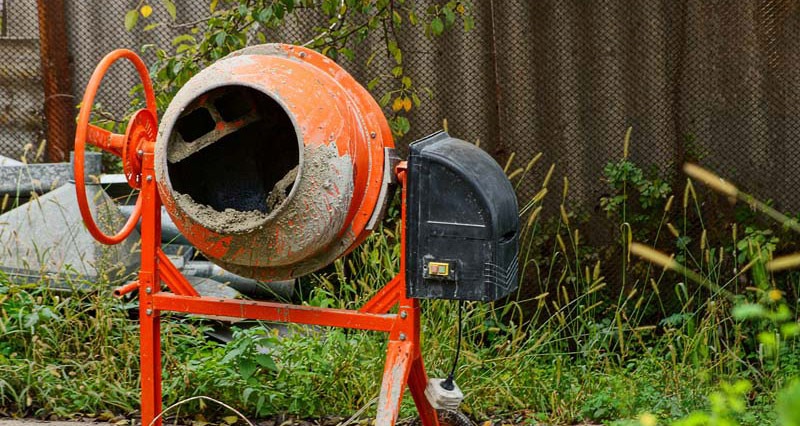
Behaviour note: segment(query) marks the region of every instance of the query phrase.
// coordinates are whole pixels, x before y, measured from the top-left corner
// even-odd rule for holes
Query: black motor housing
[[[519,221],[517,200],[513,187],[502,169],[491,156],[473,144],[451,137],[446,132],[439,132],[411,144],[408,162],[406,271],[407,295],[416,298],[491,301],[504,297],[518,287]]]

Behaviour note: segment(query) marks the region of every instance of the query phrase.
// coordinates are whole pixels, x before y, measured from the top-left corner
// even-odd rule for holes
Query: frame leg
[[[423,426],[439,426],[438,417],[436,411],[431,405],[424,393],[428,380],[419,348],[418,347],[411,365],[411,370],[408,379],[408,386],[414,401]]]
[[[141,380],[141,420],[143,426],[149,426],[155,417],[161,413],[162,407],[161,370],[162,372],[161,357],[160,324],[160,316],[158,311],[151,311],[151,315],[147,315],[146,310],[150,309],[143,303],[140,307],[140,358]],[[161,426],[161,418],[152,425]]]
[[[376,426],[393,426],[397,419],[405,387],[412,365],[413,344],[409,341],[390,340],[387,351],[386,363],[379,398],[376,422]]]
[[[161,205],[156,186],[154,168],[154,155],[151,148],[147,148],[142,160],[143,164],[141,195],[143,199],[141,230],[141,267],[139,277],[140,289],[144,289],[139,294],[140,342],[141,397],[141,413],[143,426],[161,426],[161,420],[153,421],[162,412],[162,378],[160,322],[160,311],[153,306],[153,295],[159,292],[161,285],[158,257],[161,239],[160,217]]]

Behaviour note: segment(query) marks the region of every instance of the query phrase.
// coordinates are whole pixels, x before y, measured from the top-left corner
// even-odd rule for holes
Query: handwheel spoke
[[[113,154],[117,156],[121,156],[123,147],[125,140],[125,135],[117,134],[103,128],[90,124],[88,126],[86,141],[90,144]]]

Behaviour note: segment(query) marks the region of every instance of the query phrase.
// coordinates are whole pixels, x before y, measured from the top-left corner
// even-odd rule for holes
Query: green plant
[[[616,162],[608,162],[603,169],[603,176],[609,187],[610,194],[601,198],[600,205],[609,217],[620,218],[623,223],[630,223],[633,228],[643,233],[652,231],[647,225],[657,223],[661,212],[672,194],[672,190],[666,179],[658,176],[656,171],[647,174],[629,158],[629,150],[632,128],[628,128],[624,141],[623,157]]]
[[[203,67],[249,44],[269,42],[269,30],[283,26],[292,17],[303,12],[313,12],[319,15],[319,26],[315,28],[313,37],[304,44],[334,59],[360,63],[369,68],[377,56],[386,56],[391,64],[387,69],[375,69],[367,87],[376,94],[382,107],[390,107],[389,125],[396,136],[401,136],[409,131],[411,124],[407,117],[408,112],[421,106],[422,94],[433,95],[430,89],[416,85],[404,59],[404,47],[397,36],[399,32],[422,31],[427,37],[437,37],[456,27],[456,23],[461,21],[464,31],[469,31],[475,26],[468,1],[445,0],[423,3],[412,0],[377,0],[373,1],[351,0],[212,0],[205,19],[187,24],[179,24],[188,31],[174,38],[171,50],[151,45],[142,48],[154,51],[157,59],[151,70],[154,81],[159,109],[163,110],[180,87]],[[126,29],[131,30],[137,25],[140,16],[146,19],[153,12],[148,0],[141,0],[125,16]],[[377,49],[364,52],[358,48],[368,39],[378,39]],[[161,0],[174,21],[177,13],[174,3],[169,0]],[[147,31],[165,23],[153,22],[142,29]]]
[[[702,193],[688,180],[682,194],[658,207],[647,239],[670,253],[655,253],[656,263],[627,261],[627,252],[617,253],[627,265],[624,287],[607,278],[606,260],[597,248],[586,245],[584,215],[570,209],[569,179],[554,180],[555,167],[550,167],[536,194],[522,204],[521,258],[522,281],[517,300],[493,304],[465,303],[464,332],[456,379],[467,394],[462,409],[476,419],[519,424],[569,424],[584,423],[656,425],[697,413],[696,422],[731,420],[743,425],[757,425],[793,415],[789,407],[796,406],[797,385],[788,379],[800,372],[796,335],[798,273],[775,273],[773,253],[792,237],[753,223],[738,223],[735,230],[720,237],[706,229]],[[347,415],[368,404],[378,392],[386,342],[385,334],[295,326],[276,334],[269,324],[239,323],[229,344],[204,338],[212,323],[170,314],[163,321],[165,404],[202,394],[228,402],[254,418],[284,414],[302,417]],[[93,291],[68,295],[50,292],[39,283],[27,286],[15,285],[0,273],[0,414],[69,417],[77,413],[102,417],[133,414],[138,406],[138,335],[133,302],[114,300],[108,294],[107,283],[89,283]],[[398,223],[390,220],[377,230],[357,249],[313,277],[302,304],[356,309],[394,275],[399,267]],[[452,301],[423,301],[423,355],[430,377],[446,377],[456,349],[457,316]],[[179,415],[185,422],[189,412],[213,422],[219,413],[198,401],[188,404]],[[519,186],[541,157],[536,156],[523,168],[508,171],[513,183]],[[751,285],[759,261],[767,275],[763,285]],[[415,415],[413,404],[407,397],[400,412],[403,418]],[[393,219],[398,215],[396,203],[388,208]],[[624,230],[619,217],[611,226]],[[363,417],[374,415],[374,404]]]

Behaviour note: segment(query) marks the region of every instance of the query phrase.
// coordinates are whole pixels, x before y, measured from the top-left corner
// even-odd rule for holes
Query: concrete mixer
[[[489,301],[504,297],[516,288],[519,220],[513,188],[496,162],[479,148],[441,132],[411,145],[409,161],[398,161],[390,130],[378,104],[345,70],[323,55],[303,47],[273,44],[246,48],[221,59],[190,79],[175,96],[158,125],[154,93],[144,62],[130,50],[116,50],[102,60],[90,80],[81,105],[91,106],[103,76],[114,62],[123,58],[134,65],[143,83],[146,107],[133,114],[123,136],[89,124],[91,108],[81,108],[75,139],[75,180],[79,206],[88,231],[102,244],[120,244],[141,220],[141,265],[137,280],[114,291],[119,296],[138,290],[141,346],[142,424],[161,423],[161,363],[160,312],[167,311],[381,331],[390,334],[380,393],[376,425],[394,425],[405,386],[409,388],[424,426],[438,426],[437,409],[443,407],[447,390],[427,378],[420,351],[420,298],[430,298]],[[316,271],[357,247],[377,225],[396,186],[402,190],[400,272],[358,310],[332,309],[272,302],[201,296],[161,250],[160,219],[162,204],[184,236],[211,261],[234,273],[264,281],[297,277]],[[104,234],[92,218],[86,193],[83,165],[86,142],[121,157],[126,180],[140,192],[129,221],[114,235]]]

